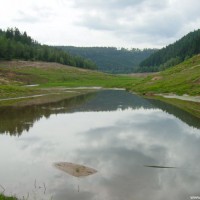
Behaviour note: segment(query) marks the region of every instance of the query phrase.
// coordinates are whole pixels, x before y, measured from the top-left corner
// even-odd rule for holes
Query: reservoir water
[[[177,108],[155,100],[148,100],[125,91],[105,90],[54,103],[44,105],[9,107],[0,107],[0,193],[4,192],[7,195],[15,195],[21,199],[76,200],[142,200],[146,199],[155,200],[167,200],[171,199],[182,200],[189,200],[193,196],[200,196],[200,120]],[[69,162],[90,167],[98,172],[86,177],[74,177],[54,167],[55,162]]]

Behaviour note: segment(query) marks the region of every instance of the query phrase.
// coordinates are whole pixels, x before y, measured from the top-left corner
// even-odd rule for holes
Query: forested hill
[[[169,45],[153,54],[148,58],[140,63],[140,70],[138,70],[142,72],[153,71],[160,71],[180,63],[181,62],[191,57],[200,53],[200,29],[193,32],[191,32],[179,40],[174,43]]]
[[[61,49],[73,55],[76,55],[84,57],[88,59],[90,59],[97,64],[99,70],[104,72],[113,73],[128,73],[135,72],[139,65],[139,63],[148,57],[157,50],[155,49],[146,49],[142,50],[138,49],[134,49],[134,48],[130,50],[123,48],[119,49],[112,47],[84,47],[62,46],[57,46],[57,48]]]
[[[26,32],[20,32],[18,28],[9,28],[5,31],[4,31],[0,29],[0,60],[8,60],[17,59],[30,60],[35,61],[33,60],[42,61],[55,62],[63,64],[82,68],[95,69],[96,69],[97,65],[90,60],[86,59],[85,59],[79,56],[73,56],[59,49],[45,45],[40,44],[29,36],[28,36]]]

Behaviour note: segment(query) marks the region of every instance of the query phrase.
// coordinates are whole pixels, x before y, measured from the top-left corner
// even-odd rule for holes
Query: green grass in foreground
[[[195,95],[200,95],[200,55],[197,55],[176,66],[175,66],[157,74],[152,76],[148,76],[148,77],[135,84],[135,83],[129,88],[130,90],[142,93],[146,93],[150,92],[157,93],[174,93],[180,95],[184,94]]]
[[[24,95],[27,96],[38,94],[42,93],[42,91],[37,90],[39,89],[24,87],[16,85],[0,85],[0,99],[16,97]]]
[[[13,197],[7,197],[2,194],[0,194],[0,200],[17,200],[17,198]]]

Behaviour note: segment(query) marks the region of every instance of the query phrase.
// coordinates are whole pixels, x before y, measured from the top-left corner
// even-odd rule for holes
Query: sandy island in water
[[[91,175],[97,172],[97,170],[81,165],[76,164],[67,162],[57,162],[59,163],[54,163],[54,166],[58,169],[63,171],[73,176],[78,177],[83,177]]]

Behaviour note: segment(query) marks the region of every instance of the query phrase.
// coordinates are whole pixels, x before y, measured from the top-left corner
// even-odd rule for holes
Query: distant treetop
[[[65,52],[56,48],[48,46],[49,45],[42,45],[40,44],[29,36],[28,36],[26,32],[20,32],[18,28],[9,28],[5,31],[4,31],[0,29],[0,60],[22,59],[27,60],[34,60],[51,62],[55,62],[63,64],[82,68],[95,69],[97,68],[96,64],[91,61],[92,60],[81,58],[83,57],[77,56],[73,56],[68,53]]]
[[[145,49],[141,50],[137,48],[128,49],[124,48],[108,47],[84,47],[64,46],[57,46],[57,48],[65,51],[66,52],[76,56],[81,56],[91,60],[96,63],[97,66],[100,71],[111,73],[131,73],[136,71],[139,66],[139,63],[148,57],[153,53],[157,51],[157,49]]]
[[[140,71],[156,71],[163,70],[167,68],[175,65],[191,57],[200,53],[200,29],[195,31],[191,32],[174,43],[167,46],[156,52],[140,63]]]

